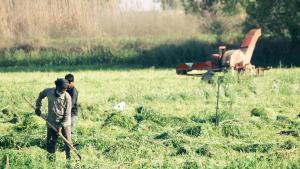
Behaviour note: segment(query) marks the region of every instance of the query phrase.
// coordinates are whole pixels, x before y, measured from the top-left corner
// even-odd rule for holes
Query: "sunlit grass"
[[[72,161],[72,166],[80,168],[194,168],[296,168],[299,164],[299,131],[300,123],[299,119],[300,107],[298,103],[300,90],[299,69],[273,69],[258,77],[240,74],[238,82],[238,75],[229,73],[224,74],[225,78],[221,85],[219,126],[215,127],[215,119],[216,93],[217,85],[214,79],[211,84],[201,81],[199,77],[185,76],[177,76],[174,69],[153,69],[95,70],[81,70],[73,71],[75,78],[75,84],[79,91],[79,116],[75,141],[80,143],[78,150],[84,159],[79,163]],[[11,120],[16,113],[20,119],[16,124],[8,123],[0,123],[0,159],[6,154],[10,157],[10,165],[14,168],[50,168],[54,166],[58,168],[66,168],[64,153],[59,151],[57,163],[53,164],[49,163],[46,158],[46,152],[42,147],[46,134],[42,120],[31,117],[30,113],[34,116],[33,111],[22,98],[23,94],[34,102],[39,92],[44,88],[54,86],[53,80],[70,72],[64,71],[57,72],[28,72],[0,73],[0,108],[6,108],[11,112],[7,115],[0,112],[1,120]],[[113,106],[122,101],[126,102],[126,109],[122,112],[112,109]],[[295,133],[288,135],[277,134],[282,131],[294,131]],[[45,104],[42,112],[46,112]]]

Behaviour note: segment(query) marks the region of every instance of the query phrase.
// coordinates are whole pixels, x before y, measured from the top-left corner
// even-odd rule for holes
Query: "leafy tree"
[[[245,22],[245,28],[248,30],[253,27],[261,27],[265,34],[278,37],[286,37],[290,38],[294,41],[299,41],[300,37],[300,0],[181,0],[186,13],[201,14],[205,13],[205,11],[212,13],[217,13],[219,10],[226,14],[241,14],[241,8],[245,10],[247,15],[247,18]]]
[[[300,0],[257,0],[255,1],[249,1],[246,7],[246,11],[248,15],[246,22],[246,27],[257,26],[261,27],[265,33],[269,33],[272,36],[283,37],[287,37],[291,38],[294,42],[299,41],[300,35]]]
[[[165,9],[174,9],[182,7],[181,6],[180,0],[160,0],[161,2],[164,10]],[[155,0],[158,1],[159,1],[159,0]]]
[[[219,11],[221,11],[228,14],[235,14],[239,12],[240,11],[239,8],[240,5],[244,5],[247,1],[248,0],[181,0],[183,6],[186,13],[200,14],[202,15],[206,12],[214,13],[214,14],[218,12]]]

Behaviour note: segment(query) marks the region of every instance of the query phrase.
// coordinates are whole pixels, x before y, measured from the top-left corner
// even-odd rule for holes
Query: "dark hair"
[[[72,74],[68,74],[65,76],[65,80],[66,79],[70,82],[68,83],[74,82],[74,75]]]
[[[61,78],[58,78],[55,82],[56,87],[59,88],[67,89],[68,87],[69,82],[65,79]]]

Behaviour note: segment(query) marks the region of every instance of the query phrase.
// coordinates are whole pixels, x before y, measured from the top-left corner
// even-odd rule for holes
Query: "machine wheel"
[[[176,70],[176,74],[181,75],[186,75],[187,74],[187,70]]]

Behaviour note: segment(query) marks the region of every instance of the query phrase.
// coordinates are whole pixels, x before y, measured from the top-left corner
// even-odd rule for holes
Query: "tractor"
[[[180,75],[187,75],[187,73],[193,70],[206,70],[210,72],[220,72],[226,70],[236,70],[240,72],[241,71],[253,71],[255,70],[255,66],[251,64],[251,60],[253,52],[255,48],[256,43],[258,39],[261,35],[261,29],[259,28],[257,29],[253,29],[248,32],[239,49],[231,50],[227,50],[226,52],[226,46],[219,46],[219,53],[217,54],[213,54],[211,55],[211,59],[207,61],[196,63],[189,63],[179,64],[176,68],[176,73]]]

